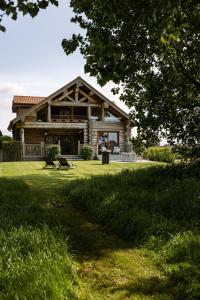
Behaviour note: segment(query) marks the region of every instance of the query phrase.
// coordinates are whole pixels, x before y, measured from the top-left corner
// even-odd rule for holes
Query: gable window
[[[108,110],[106,110],[105,115],[105,121],[112,122],[120,122],[120,119],[117,117],[112,113]]]

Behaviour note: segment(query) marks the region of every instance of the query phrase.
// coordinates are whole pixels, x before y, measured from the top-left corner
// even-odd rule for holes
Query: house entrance
[[[64,155],[74,155],[78,154],[78,136],[76,135],[68,135],[60,138],[61,154]]]

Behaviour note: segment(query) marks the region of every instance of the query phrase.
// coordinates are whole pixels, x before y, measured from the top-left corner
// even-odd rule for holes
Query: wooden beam
[[[101,120],[104,121],[105,121],[105,107],[104,102],[101,106]]]
[[[88,106],[87,115],[88,113],[88,120],[92,119],[91,118],[91,106]]]
[[[24,137],[24,128],[21,128],[20,131],[20,139],[23,144],[25,140]]]
[[[75,102],[78,102],[79,88],[79,84],[77,81],[75,89]]]
[[[78,101],[80,102],[84,101],[88,98],[84,96],[85,97],[83,97]]]
[[[99,104],[93,104],[85,103],[81,103],[77,102],[79,103],[73,102],[63,101],[61,102],[53,103],[50,105],[55,106],[68,106],[72,107],[70,106],[79,107],[89,107],[87,106],[96,107],[101,107],[101,105]]]
[[[73,91],[73,89],[69,91],[67,89],[64,93],[63,91],[63,95],[56,99],[55,98],[55,102],[57,102],[70,95]],[[72,97],[71,99],[73,99]]]
[[[47,120],[49,122],[51,122],[51,105],[49,100],[48,103],[48,107]]]
[[[70,100],[70,101],[74,102],[74,99],[68,95],[66,95],[64,96]]]
[[[94,102],[95,100],[94,99],[90,97],[90,95],[81,90],[80,89],[80,93],[84,96],[87,97],[90,101]]]

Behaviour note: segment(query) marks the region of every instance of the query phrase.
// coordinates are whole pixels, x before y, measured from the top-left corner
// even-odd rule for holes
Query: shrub
[[[172,147],[166,146],[168,147],[164,146],[166,147],[151,147],[147,149],[143,152],[143,158],[154,161],[157,161],[169,163],[174,163],[176,156],[173,152],[172,149]]]
[[[92,160],[93,156],[93,147],[89,145],[84,145],[81,150],[81,154],[82,154],[84,160]]]
[[[48,157],[53,160],[57,160],[60,156],[61,154],[60,149],[60,145],[50,145],[48,148]]]
[[[23,157],[22,156],[22,143],[18,141],[11,140],[9,141],[3,141],[2,143],[3,157],[3,161],[21,161]]]
[[[189,146],[185,145],[176,145],[173,149],[173,151],[178,157],[180,159],[183,161],[193,161],[200,158],[200,144],[196,144],[198,145]]]
[[[2,148],[2,143],[5,141],[10,141],[13,139],[9,136],[5,136],[7,135],[3,136],[0,135],[0,151]]]

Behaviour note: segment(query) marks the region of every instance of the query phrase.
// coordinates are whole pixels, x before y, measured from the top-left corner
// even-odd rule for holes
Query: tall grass
[[[14,228],[6,232],[1,229],[0,234],[0,299],[71,299],[76,299],[75,284],[78,284],[78,279],[75,264],[68,251],[67,244],[62,238],[57,238],[58,234],[54,235],[47,227],[39,228],[24,227]]]
[[[158,261],[165,266],[165,271],[171,274],[172,277],[177,280],[180,290],[179,295],[185,299],[190,293],[195,297],[200,295],[198,281],[200,274],[199,269],[200,247],[200,238],[199,231],[200,221],[199,217],[200,213],[200,170],[198,166],[194,165],[186,168],[182,166],[164,167],[155,167],[131,171],[126,170],[119,174],[110,176],[95,176],[89,179],[78,180],[71,184],[66,186],[66,192],[70,201],[75,205],[89,213],[91,219],[103,225],[106,230],[114,232],[123,238],[145,246],[154,250]],[[180,271],[178,272],[174,271],[173,265],[176,265],[175,269]],[[179,277],[182,267],[182,279]]]
[[[79,282],[76,265],[73,258],[68,251],[68,243],[66,238],[58,228],[58,223],[55,216],[42,206],[42,201],[38,204],[38,199],[30,189],[26,183],[19,179],[0,178],[0,183],[0,277],[0,299],[28,299],[32,300],[39,299],[78,299]]]

